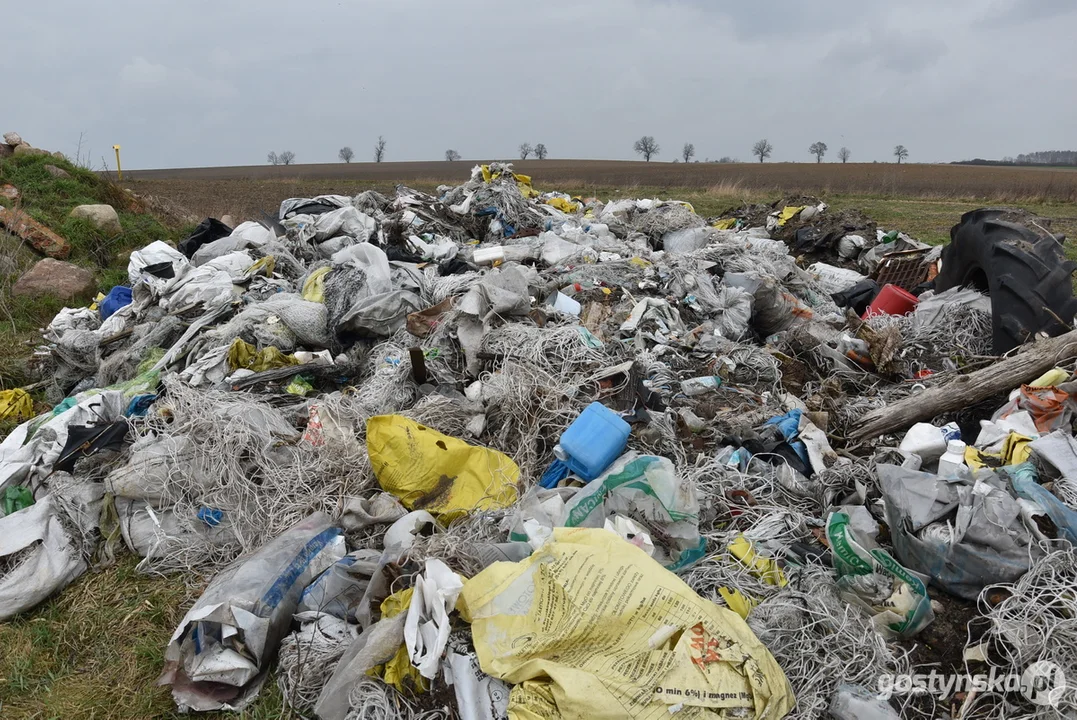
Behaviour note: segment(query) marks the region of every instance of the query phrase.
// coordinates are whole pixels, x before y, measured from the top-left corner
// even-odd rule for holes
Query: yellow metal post
[[[121,146],[117,144],[113,146],[116,155],[117,167],[118,179],[122,182],[122,170],[120,162],[120,152]]]

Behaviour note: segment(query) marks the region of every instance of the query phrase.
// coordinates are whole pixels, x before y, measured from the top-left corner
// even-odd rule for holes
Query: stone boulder
[[[0,159],[12,156],[14,153],[14,148],[6,143],[0,143]]]
[[[23,144],[24,142],[20,135],[15,132],[8,132],[3,135],[4,143],[13,146],[17,146]]]
[[[110,235],[118,235],[123,232],[117,212],[112,206],[105,204],[96,204],[94,205],[81,205],[74,208],[70,213],[70,217],[84,219],[88,221],[100,230]]]
[[[50,295],[66,300],[90,295],[96,288],[94,274],[90,271],[67,262],[46,258],[39,261],[14,284],[12,294],[16,296],[38,297]]]
[[[44,165],[44,167],[47,172],[52,176],[56,178],[69,178],[70,174],[66,171],[54,165],[48,164]]]
[[[15,146],[14,153],[15,156],[30,155],[44,155],[46,156],[50,154],[48,151],[38,148],[31,147],[30,145],[24,143]]]
[[[0,197],[7,199],[14,202],[20,199],[21,195],[20,191],[14,186],[10,184],[5,184],[0,187]]]

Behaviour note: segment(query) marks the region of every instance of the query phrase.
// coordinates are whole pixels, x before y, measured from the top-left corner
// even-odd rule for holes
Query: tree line
[[[635,142],[633,148],[635,152],[648,162],[660,153],[660,146],[653,136],[644,136]],[[773,145],[765,138],[755,143],[751,149],[752,155],[758,158],[760,163],[771,157],[774,149]],[[816,162],[821,162],[829,149],[826,143],[819,141],[814,143],[809,147],[808,152],[816,157]],[[679,157],[674,162],[682,159],[686,163],[691,162],[696,153],[694,143],[686,142],[683,146]],[[900,144],[894,147],[893,153],[899,164],[908,158],[909,152],[905,146]],[[843,146],[837,153],[838,160],[842,163],[847,163],[852,154],[850,149]],[[723,163],[738,162],[728,157],[724,157],[715,162]]]
[[[1034,164],[1077,164],[1077,151],[1047,151],[1018,156],[1016,161],[1006,157],[1001,163]],[[653,136],[645,135],[634,143],[633,150],[648,163],[661,152],[659,144]],[[549,151],[543,142],[535,145],[525,142],[519,145],[518,152],[521,161],[533,156],[540,160],[546,160]],[[751,149],[751,154],[759,159],[760,164],[771,157],[775,147],[765,138],[756,142]],[[270,152],[267,157],[269,163],[275,165],[292,165],[296,155],[289,150],[280,153]],[[816,158],[817,163],[821,163],[829,149],[825,142],[818,141],[809,145],[808,152]],[[681,160],[688,164],[697,155],[694,144],[686,141],[681,149],[680,155],[674,162]],[[374,147],[373,160],[379,163],[385,159],[387,142],[380,135]],[[893,154],[899,165],[909,157],[909,150],[900,144],[895,146]],[[351,147],[345,146],[338,152],[338,159],[349,164],[356,156]],[[851,149],[843,146],[837,151],[837,158],[842,164],[847,163],[852,156]],[[444,156],[446,161],[458,161],[462,159],[460,153],[453,149],[447,149]],[[738,162],[728,156],[715,161],[721,163]],[[967,163],[975,164],[992,162],[978,159]]]

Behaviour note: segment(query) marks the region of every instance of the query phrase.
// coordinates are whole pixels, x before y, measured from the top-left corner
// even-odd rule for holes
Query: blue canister
[[[558,448],[555,452],[567,465],[572,472],[587,481],[595,480],[624,452],[630,432],[630,426],[616,413],[596,401],[588,406],[572,424],[562,434]]]

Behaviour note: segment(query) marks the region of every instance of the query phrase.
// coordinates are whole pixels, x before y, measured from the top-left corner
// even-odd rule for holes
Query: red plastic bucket
[[[892,284],[887,284],[881,290],[879,294],[872,302],[862,316],[864,320],[876,315],[906,315],[912,312],[919,301],[917,297],[897,286]]]

